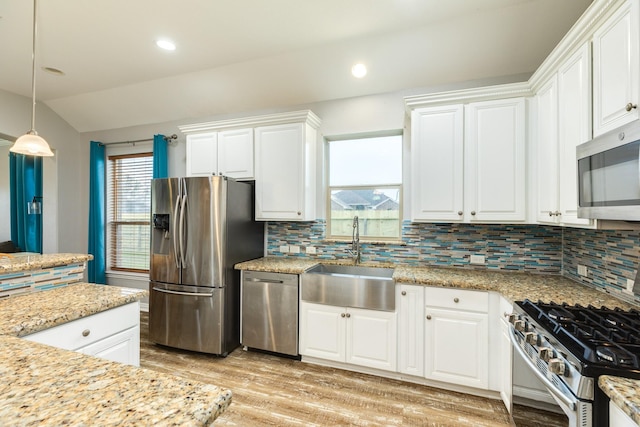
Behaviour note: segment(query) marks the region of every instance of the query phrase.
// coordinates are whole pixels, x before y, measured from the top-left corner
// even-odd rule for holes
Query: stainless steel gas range
[[[515,302],[513,312],[509,317],[511,340],[516,351],[520,355],[567,415],[570,426],[589,427],[599,427],[608,426],[609,411],[608,407],[609,399],[598,387],[598,379],[602,374],[628,378],[640,379],[640,312],[636,310],[627,311],[616,308],[597,307],[525,301]]]

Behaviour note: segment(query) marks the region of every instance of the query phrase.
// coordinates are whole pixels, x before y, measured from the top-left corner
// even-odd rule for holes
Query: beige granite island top
[[[610,376],[599,376],[599,386],[610,399],[625,413],[631,417],[636,424],[640,425],[640,380],[628,379]]]
[[[61,288],[9,297],[0,299],[0,425],[25,426],[95,425],[176,425],[197,426],[208,425],[231,404],[231,391],[216,386],[178,378],[170,375],[105,360],[25,340],[20,337],[139,300],[148,294],[147,290],[132,289],[84,283],[76,283]]]
[[[231,392],[213,385],[199,383],[144,369],[134,367],[7,336],[0,336],[1,355],[0,374],[0,424],[10,426],[34,426],[143,425],[147,426],[166,425],[196,426],[209,425],[231,402]]]
[[[93,259],[93,255],[87,254],[62,253],[50,254],[32,254],[24,255],[19,253],[17,254],[9,254],[10,257],[0,257],[0,275],[5,274],[54,267],[72,264],[89,261]]]

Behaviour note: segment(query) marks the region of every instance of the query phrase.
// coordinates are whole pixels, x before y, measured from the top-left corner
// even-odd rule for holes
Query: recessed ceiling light
[[[50,67],[42,67],[41,69],[46,72],[57,76],[63,76],[66,74],[61,70],[56,68]]]
[[[172,51],[176,49],[176,45],[172,42],[168,40],[164,39],[162,39],[156,41],[156,45],[162,49]]]
[[[363,78],[367,73],[367,69],[365,65],[361,63],[357,63],[352,67],[351,71],[353,76],[357,78]]]

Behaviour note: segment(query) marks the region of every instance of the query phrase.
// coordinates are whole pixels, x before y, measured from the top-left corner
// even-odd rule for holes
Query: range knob
[[[517,331],[519,331],[524,332],[526,329],[526,325],[524,320],[517,320],[514,322],[514,326]]]
[[[518,320],[519,315],[512,313],[511,314],[505,313],[505,316],[510,324],[514,324],[516,320]]]
[[[529,343],[527,344],[536,345],[538,342],[538,334],[534,332],[526,332],[524,335],[525,342]]]
[[[547,347],[543,347],[539,349],[538,353],[540,358],[546,362],[550,362],[549,361],[553,356],[553,351],[551,348]]]
[[[548,364],[548,368],[550,372],[557,375],[562,376],[566,375],[567,371],[565,363],[563,359],[557,358],[553,358],[549,360]]]

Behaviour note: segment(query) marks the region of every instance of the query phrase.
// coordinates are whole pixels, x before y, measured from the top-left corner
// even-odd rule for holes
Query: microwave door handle
[[[517,351],[520,356],[533,372],[535,376],[539,379],[550,393],[568,407],[570,411],[575,412],[576,408],[575,402],[557,390],[555,385],[547,377],[541,373],[525,353],[517,341],[513,327],[509,327],[510,340],[513,346]]]
[[[172,234],[174,254],[174,259],[176,264],[176,268],[180,269],[179,247],[178,244],[178,221],[180,206],[180,194],[176,198],[173,216]]]

